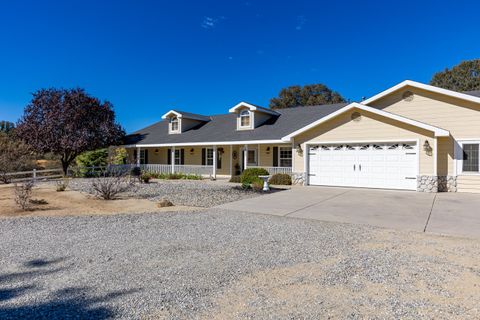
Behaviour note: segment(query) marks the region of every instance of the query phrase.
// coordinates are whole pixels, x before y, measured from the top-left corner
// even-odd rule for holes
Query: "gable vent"
[[[405,91],[402,95],[402,99],[407,102],[409,102],[413,100],[414,98],[414,94],[410,91]]]

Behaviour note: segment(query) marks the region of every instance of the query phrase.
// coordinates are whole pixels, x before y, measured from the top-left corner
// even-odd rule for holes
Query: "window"
[[[206,165],[211,166],[213,166],[213,154],[214,156],[213,149],[211,148],[207,148],[206,151]]]
[[[175,156],[174,154],[175,160],[175,165],[180,165],[182,164],[181,157],[181,150],[177,149],[175,151]]]
[[[256,154],[256,150],[254,149],[249,149],[247,155],[247,164],[250,166],[255,166],[257,165]]]
[[[146,164],[145,161],[145,150],[140,150],[140,164]]]
[[[240,127],[246,128],[244,127],[250,127],[251,124],[250,113],[248,110],[242,110],[240,114]]]
[[[279,166],[282,167],[291,167],[292,165],[292,149],[287,147],[280,147],[279,150]]]
[[[463,144],[463,167],[462,171],[465,172],[479,172],[479,145],[480,144],[477,143],[473,144]]]
[[[179,131],[179,121],[177,117],[174,117],[170,118],[170,130],[171,132],[175,132]]]

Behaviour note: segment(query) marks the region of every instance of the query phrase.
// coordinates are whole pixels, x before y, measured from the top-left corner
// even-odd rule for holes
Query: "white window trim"
[[[169,133],[180,133],[181,122],[181,118],[177,116],[175,117],[171,117],[169,121]],[[173,121],[176,120],[177,124],[177,129],[175,130],[171,127],[173,127]]]
[[[205,164],[208,166],[213,166],[214,160],[214,148],[206,148],[205,155]],[[210,159],[208,155],[209,151],[213,152],[212,153],[212,157]],[[212,163],[210,165],[208,161],[208,160],[211,159]]]
[[[140,164],[146,164],[145,161],[145,149],[141,149],[139,153],[139,160]]]
[[[237,125],[239,130],[245,130],[252,129],[253,127],[254,117],[254,113],[247,109],[246,109],[239,111],[238,121]],[[245,112],[249,113],[248,114],[249,120],[249,125],[242,126],[242,117],[246,117],[246,115],[243,115],[241,114]]]
[[[291,163],[291,167],[293,167],[293,151],[291,147],[278,147],[278,165],[279,167],[283,167],[285,166],[280,166],[281,162],[282,159],[290,159]],[[289,158],[282,158],[281,156],[281,149],[289,149],[291,152],[291,157]]]
[[[475,176],[479,176],[480,174],[480,169],[479,172],[468,172],[470,171],[464,172],[463,169],[463,145],[466,144],[479,144],[479,149],[480,147],[480,138],[474,138],[476,139],[471,139],[457,140],[458,146],[455,146],[455,156],[454,156],[456,164],[455,165],[456,171],[456,175]]]

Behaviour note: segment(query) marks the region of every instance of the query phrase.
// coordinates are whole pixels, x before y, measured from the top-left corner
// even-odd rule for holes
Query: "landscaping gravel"
[[[460,239],[342,224],[207,209],[193,212],[99,216],[11,218],[0,221],[0,319],[38,318],[43,319],[102,319],[113,318],[136,319],[226,319],[308,319],[329,318],[356,319],[368,318],[389,319],[430,319],[479,318],[477,303],[480,298],[479,241]]]
[[[262,195],[262,193],[251,190],[244,190],[239,185],[221,181],[195,180],[156,180],[147,184],[136,184],[131,191],[125,194],[130,197],[149,199],[153,201],[158,201],[164,199],[171,201],[174,205],[178,205],[200,207],[211,207],[225,203]],[[91,179],[73,179],[69,186],[71,189],[87,193],[91,191]]]

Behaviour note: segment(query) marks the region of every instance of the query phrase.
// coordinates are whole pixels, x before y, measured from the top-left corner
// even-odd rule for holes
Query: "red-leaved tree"
[[[77,155],[85,151],[102,148],[119,143],[124,135],[124,131],[120,125],[115,122],[115,116],[112,105],[108,101],[102,102],[98,99],[89,95],[82,89],[42,89],[33,94],[33,99],[26,107],[23,115],[17,125],[16,134],[32,147],[38,153],[52,152],[60,156],[64,174],[67,174],[68,168]]]

